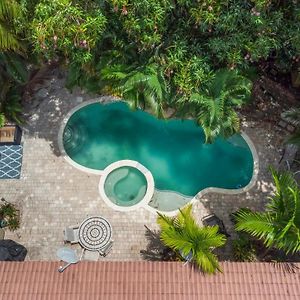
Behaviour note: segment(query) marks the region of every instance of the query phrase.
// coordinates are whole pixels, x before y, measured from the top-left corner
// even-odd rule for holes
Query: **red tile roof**
[[[258,299],[271,300],[300,299],[300,264],[295,264],[294,272],[287,271],[285,264],[252,263],[221,263],[223,272],[216,275],[204,275],[181,263],[167,262],[82,262],[71,266],[62,273],[57,272],[60,262],[0,262],[0,299],[11,300],[32,300],[39,299],[72,300],[91,300],[95,299],[108,300],[116,299],[121,300],[161,299],[182,300],[204,299],[229,300],[254,300]]]

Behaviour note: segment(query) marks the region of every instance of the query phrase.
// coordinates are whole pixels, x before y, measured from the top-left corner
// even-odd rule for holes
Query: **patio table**
[[[110,241],[112,236],[112,229],[110,224],[105,218],[97,216],[93,216],[95,217],[90,217],[84,220],[79,227],[79,242],[81,246],[85,249],[92,251],[98,251],[105,247]]]

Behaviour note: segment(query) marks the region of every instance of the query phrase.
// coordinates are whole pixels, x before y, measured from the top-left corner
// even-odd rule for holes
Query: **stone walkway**
[[[95,215],[100,215],[108,219],[112,225],[114,244],[111,252],[104,260],[141,260],[140,250],[146,249],[147,243],[145,236],[145,224],[151,229],[157,229],[156,220],[156,215],[143,209],[132,212],[118,212],[111,209],[100,199],[97,187],[99,180],[99,176],[85,173],[76,169],[67,162],[60,155],[57,144],[58,131],[63,118],[70,109],[84,101],[96,97],[75,89],[71,94],[64,86],[64,80],[53,76],[27,105],[26,112],[27,123],[24,127],[24,134],[23,138],[24,150],[21,180],[0,180],[0,196],[19,206],[21,213],[21,228],[15,232],[6,231],[6,238],[10,238],[26,246],[28,250],[27,260],[56,260],[56,250],[63,245],[63,230],[66,226],[80,223],[86,216]],[[194,211],[198,220],[208,213],[213,212],[223,219],[228,229],[232,231],[232,225],[229,220],[229,213],[245,206],[256,209],[262,209],[265,200],[272,190],[272,181],[268,170],[269,164],[275,164],[274,158],[279,159],[278,151],[282,134],[279,129],[273,128],[267,129],[263,126],[245,121],[243,127],[255,145],[260,159],[260,168],[257,185],[248,192],[238,195],[227,195],[215,194],[205,195],[199,202],[194,204]],[[80,251],[80,247],[75,245],[74,248]]]

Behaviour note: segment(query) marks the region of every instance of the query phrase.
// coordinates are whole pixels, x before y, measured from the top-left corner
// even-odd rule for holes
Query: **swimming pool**
[[[228,139],[219,138],[212,144],[205,144],[204,134],[202,129],[192,120],[160,120],[141,110],[131,111],[125,102],[115,102],[107,104],[92,103],[78,109],[69,117],[63,131],[63,146],[66,153],[76,164],[84,167],[92,172],[104,169],[111,164],[120,160],[132,160],[137,161],[147,168],[153,175],[156,191],[171,191],[187,197],[193,197],[202,190],[211,187],[226,189],[240,189],[248,185],[252,178],[254,165],[252,152],[244,138],[237,134]]]

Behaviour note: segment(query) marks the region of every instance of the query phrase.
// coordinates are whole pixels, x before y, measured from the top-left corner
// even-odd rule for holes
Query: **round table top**
[[[96,216],[94,217],[90,217],[84,220],[81,224],[79,228],[79,242],[83,248],[91,251],[95,251],[99,250],[107,245],[111,239],[112,235],[112,231],[110,223],[105,219],[101,217]]]

